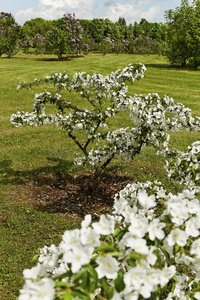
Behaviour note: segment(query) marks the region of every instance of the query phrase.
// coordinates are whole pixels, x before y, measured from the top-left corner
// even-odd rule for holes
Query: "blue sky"
[[[181,0],[109,0],[0,0],[0,11],[11,12],[17,22],[21,25],[26,21],[38,17],[48,20],[55,19],[62,17],[66,13],[75,13],[76,17],[84,19],[103,18],[108,18],[114,22],[118,21],[119,17],[125,17],[127,24],[134,23],[135,21],[139,22],[143,17],[150,22],[165,22],[164,15],[165,10],[174,9],[181,4]],[[192,0],[189,1],[191,4]]]

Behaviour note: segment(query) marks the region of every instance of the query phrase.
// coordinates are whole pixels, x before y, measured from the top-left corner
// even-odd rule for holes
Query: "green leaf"
[[[73,293],[68,293],[68,292],[64,294],[64,300],[73,300],[74,298],[72,294]]]
[[[123,277],[123,272],[121,271],[119,271],[118,276],[115,280],[114,282],[115,288],[118,293],[122,291],[122,289],[123,291],[125,287],[124,278],[123,280],[124,275]]]
[[[167,263],[169,263],[170,257],[170,256],[166,249],[162,246],[159,247],[165,256]],[[157,257],[158,257],[158,256],[157,255]]]
[[[132,251],[129,256],[130,259],[138,260],[142,260],[140,259],[144,257],[143,255],[136,252]]]
[[[86,270],[82,275],[82,279],[81,277],[82,280],[81,285],[80,285],[82,289],[87,290],[88,290],[89,286],[89,274]]]
[[[98,247],[94,250],[94,253],[103,252],[103,253],[114,252],[116,251],[115,247],[111,244],[104,244]]]
[[[90,286],[89,290],[92,294],[97,288],[98,280],[98,275],[96,271],[94,270],[96,269],[91,268],[89,272],[90,272],[90,280],[89,282]]]
[[[66,288],[67,284],[68,283],[60,281],[58,282],[59,281],[55,282],[55,286],[58,287],[62,288],[62,287]]]
[[[119,229],[121,228],[116,228],[114,234],[115,237],[120,241],[125,234],[128,230],[128,227],[127,227],[123,230]]]
[[[176,255],[181,249],[181,247],[177,244],[175,244],[175,246],[173,250],[173,254]]]
[[[108,300],[112,299],[114,292],[114,291],[113,287],[110,286],[107,281],[106,278],[103,278],[100,280],[100,284],[103,289],[104,293],[106,299]]]
[[[169,215],[165,215],[162,220],[164,223],[171,224],[172,223],[171,220],[171,216]]]
[[[136,261],[132,259],[127,259],[127,264],[132,267],[135,267],[136,265]]]
[[[78,297],[79,299],[86,300],[90,300],[90,297],[88,293],[82,290],[75,290],[73,293],[74,298]]]

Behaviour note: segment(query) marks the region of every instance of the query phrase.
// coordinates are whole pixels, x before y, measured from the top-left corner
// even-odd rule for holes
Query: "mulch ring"
[[[90,213],[93,217],[93,219],[98,218],[99,215],[105,213],[111,213],[114,199],[114,195],[122,189],[129,183],[133,182],[135,180],[129,176],[110,174],[104,175],[99,185],[94,187],[94,178],[93,174],[88,173],[84,174],[76,174],[65,176],[45,176],[34,182],[29,187],[28,198],[31,203],[34,203],[34,208],[51,213],[66,214],[71,217],[76,218],[81,218]]]

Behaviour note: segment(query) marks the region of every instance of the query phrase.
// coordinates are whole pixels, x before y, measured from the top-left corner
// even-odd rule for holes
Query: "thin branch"
[[[85,144],[83,148],[86,150],[87,147],[92,140],[93,140],[94,136],[94,135],[96,132],[101,123],[101,120],[99,120],[95,129],[93,133],[93,137],[89,138]]]
[[[83,152],[86,156],[87,158],[88,156],[88,154],[85,148],[83,147],[82,146],[76,138],[76,137],[71,134],[72,133],[68,132],[69,137],[73,139],[73,140]]]
[[[115,156],[115,152],[113,153],[112,154],[104,163],[100,168],[99,174],[100,173],[106,168],[106,167],[114,157]]]

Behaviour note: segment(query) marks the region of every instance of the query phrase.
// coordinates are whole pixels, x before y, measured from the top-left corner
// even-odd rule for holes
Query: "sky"
[[[138,22],[143,18],[150,22],[165,22],[164,14],[166,10],[174,9],[181,4],[181,0],[110,0],[0,0],[0,12],[12,13],[15,19],[15,21],[21,25],[26,21],[39,17],[48,20],[57,19],[63,17],[64,14],[68,13],[75,14],[76,18],[80,19],[109,18],[112,22],[117,22],[120,16],[121,17],[125,18],[127,24],[134,24],[135,21]],[[193,1],[189,0],[189,4]]]

